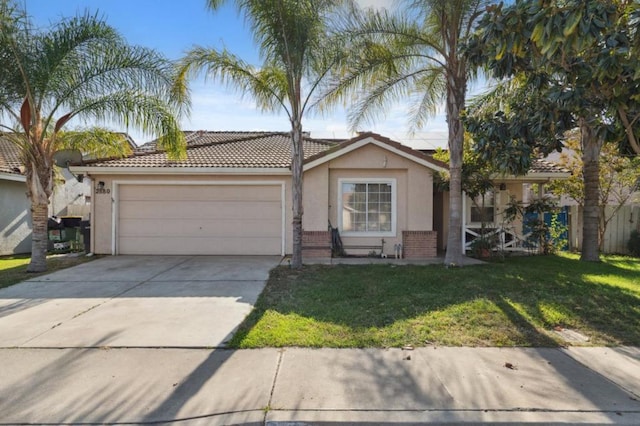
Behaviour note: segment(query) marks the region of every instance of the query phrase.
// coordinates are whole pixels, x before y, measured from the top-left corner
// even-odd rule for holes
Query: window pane
[[[493,222],[494,218],[494,208],[490,207],[480,208],[473,206],[471,209],[471,222]]]
[[[392,208],[391,185],[384,183],[342,183],[342,198],[343,212],[342,210],[343,231],[350,232],[392,232]]]
[[[355,184],[345,183],[343,183],[342,186],[342,190],[343,194],[350,194],[354,192],[355,190]]]

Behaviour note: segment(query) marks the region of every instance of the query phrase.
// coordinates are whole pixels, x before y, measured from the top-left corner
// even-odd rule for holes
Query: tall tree
[[[406,0],[395,13],[384,10],[367,10],[353,9],[343,29],[350,50],[355,53],[342,65],[337,80],[329,90],[328,99],[345,99],[356,98],[349,117],[352,128],[357,129],[363,121],[373,121],[387,110],[392,103],[409,99],[413,101],[409,119],[410,130],[421,128],[444,100],[448,127],[448,143],[450,159],[450,202],[449,229],[445,261],[446,265],[461,265],[463,256],[462,241],[462,173],[464,129],[461,117],[465,108],[467,87],[474,74],[460,48],[461,43],[471,35],[480,16],[490,2],[486,0]]]
[[[599,184],[599,159],[602,146],[607,140],[621,140],[626,142],[622,148],[638,152],[636,135],[639,127],[637,111],[640,111],[640,60],[638,55],[640,7],[636,1],[616,0],[517,0],[512,5],[493,7],[480,23],[478,34],[470,42],[467,50],[472,62],[485,65],[499,79],[516,76],[519,84],[518,97],[526,102],[493,98],[499,106],[492,115],[484,114],[468,127],[487,156],[505,157],[502,148],[521,157],[562,148],[563,132],[574,126],[580,130],[585,196],[584,200],[583,245],[581,260],[598,262]],[[527,163],[517,159],[508,168]]]
[[[599,226],[598,230],[599,236],[599,250],[602,251],[604,244],[604,237],[609,224],[623,206],[634,201],[634,197],[640,188],[640,156],[621,155],[615,143],[604,143],[600,153],[599,181]],[[584,206],[584,186],[582,157],[579,133],[573,132],[567,136],[565,146],[569,150],[564,150],[560,155],[558,162],[559,165],[571,171],[571,176],[565,180],[558,180],[550,182],[550,189],[554,194],[567,196],[575,201],[580,206]]]
[[[317,88],[334,64],[337,56],[331,54],[332,50],[327,43],[327,31],[330,15],[341,2],[337,0],[236,0],[235,4],[250,25],[263,62],[259,68],[245,62],[231,52],[198,46],[189,51],[181,62],[181,88],[186,91],[187,80],[205,71],[208,76],[230,85],[254,98],[260,108],[266,111],[284,111],[290,121],[292,142],[292,169],[293,250],[291,267],[296,268],[302,267],[303,167],[304,159],[302,125],[303,117],[312,105],[311,101]],[[213,10],[218,9],[225,0],[208,0],[207,4]]]
[[[0,0],[0,115],[12,120],[1,125],[7,132],[5,136],[10,138],[21,150],[26,172],[27,194],[30,199],[33,229],[32,257],[27,271],[38,272],[46,270],[48,204],[53,188],[53,156],[62,144],[58,138],[65,125],[75,118],[134,126],[151,135],[158,135],[171,156],[178,157],[184,150],[184,138],[179,128],[177,117],[186,98],[171,93],[175,74],[172,64],[154,51],[130,45],[111,27],[95,16],[87,15],[62,20],[44,31],[34,28],[23,10],[10,0]]]

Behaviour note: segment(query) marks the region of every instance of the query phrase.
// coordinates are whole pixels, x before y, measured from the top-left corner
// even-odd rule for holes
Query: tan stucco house
[[[91,208],[91,251],[97,254],[286,255],[292,252],[291,169],[291,141],[288,133],[258,132],[187,132],[187,159],[172,162],[150,142],[127,158],[95,161],[72,167],[72,172],[90,177],[93,187],[93,202]],[[425,154],[374,133],[363,133],[347,141],[322,140],[304,136],[304,256],[330,256],[330,237],[329,224],[338,229],[344,245],[350,254],[367,254],[372,248],[380,253],[384,239],[385,252],[392,254],[395,246],[401,243],[406,257],[436,257],[437,233],[434,228],[434,210],[442,211],[442,206],[434,206],[433,177],[435,172],[446,170],[447,166]]]

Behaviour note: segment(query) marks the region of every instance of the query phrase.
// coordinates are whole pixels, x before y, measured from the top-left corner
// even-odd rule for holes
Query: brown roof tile
[[[531,167],[528,173],[556,173],[563,174],[570,173],[570,171],[546,159],[538,158],[532,161]],[[429,149],[427,150],[419,150],[424,154],[432,157],[436,150]]]
[[[558,165],[547,160],[541,159],[535,159],[532,163],[529,173],[570,173],[570,171]]]
[[[204,168],[289,168],[291,161],[291,139],[289,133],[277,132],[213,132],[200,131],[196,132],[185,132],[187,143],[187,159],[178,161],[170,161],[164,151],[158,150],[156,141],[143,145],[131,156],[119,159],[114,159],[86,162],[85,164],[95,167],[133,167]],[[304,137],[304,144],[305,158],[326,150],[336,143]]]
[[[0,135],[0,173],[4,173],[22,175],[21,168],[24,165],[21,157],[20,149],[6,137],[4,135]]]

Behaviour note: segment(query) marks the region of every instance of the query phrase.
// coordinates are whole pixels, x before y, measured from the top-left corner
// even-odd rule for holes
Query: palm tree
[[[350,125],[354,131],[365,121],[375,121],[393,102],[411,100],[413,105],[410,111],[409,123],[412,131],[422,127],[444,99],[448,126],[448,143],[450,155],[450,205],[449,230],[445,263],[449,265],[462,265],[462,195],[461,182],[464,130],[461,118],[465,105],[468,80],[474,75],[465,57],[460,50],[460,44],[470,36],[478,19],[483,13],[488,0],[406,0],[402,9],[396,12],[353,9],[343,30],[347,40],[351,40],[350,50],[357,53],[344,63],[333,86],[328,89],[327,99],[332,102],[354,96],[356,100],[349,113]],[[368,91],[362,96],[363,87],[369,87]]]
[[[326,32],[330,13],[342,2],[337,0],[236,0],[236,6],[250,25],[255,40],[259,47],[263,63],[261,67],[254,67],[228,51],[201,47],[196,47],[189,51],[181,63],[181,88],[186,91],[186,80],[204,71],[208,76],[230,85],[254,98],[263,111],[285,111],[291,126],[292,145],[293,251],[291,266],[298,269],[302,264],[302,209],[303,158],[302,119],[311,106],[310,102],[318,86],[336,61],[327,43]],[[207,0],[208,7],[215,11],[224,0]]]
[[[172,93],[175,71],[172,64],[153,50],[128,45],[116,31],[96,16],[86,15],[62,20],[45,31],[39,31],[31,26],[28,16],[11,0],[0,0],[0,116],[12,121],[0,125],[6,134],[21,150],[25,167],[27,194],[30,199],[33,229],[32,256],[27,271],[38,272],[46,270],[47,231],[48,204],[53,188],[53,156],[58,149],[62,148],[65,137],[59,137],[65,125],[75,118],[103,122],[118,123],[139,128],[147,134],[161,136],[162,143],[170,155],[176,158],[184,153],[184,137],[180,131],[177,117],[187,100],[178,93]]]

